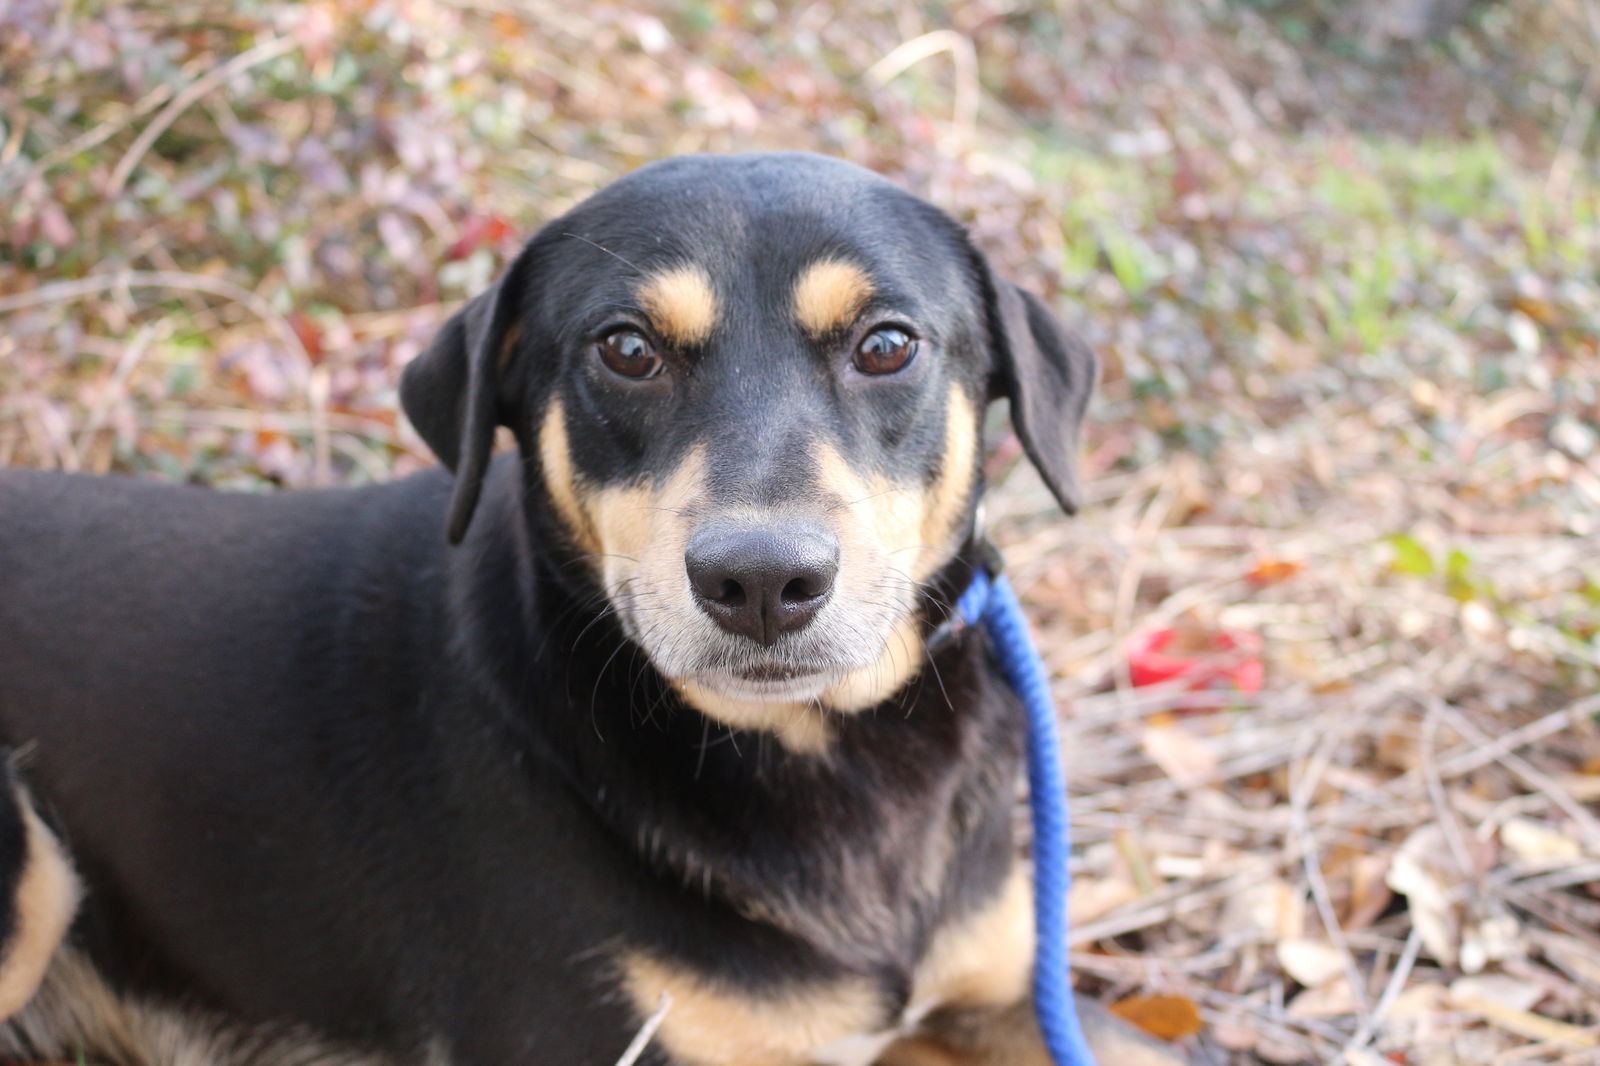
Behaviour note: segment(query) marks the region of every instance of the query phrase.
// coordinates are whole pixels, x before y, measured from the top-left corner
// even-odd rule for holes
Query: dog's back
[[[613,924],[632,902],[605,891],[576,894],[570,938],[535,905],[547,877],[569,887],[620,878],[609,846],[574,846],[572,825],[590,817],[555,776],[528,771],[505,757],[509,739],[465,726],[455,709],[471,701],[438,618],[452,589],[441,532],[449,480],[435,471],[383,487],[256,496],[111,479],[0,471],[0,742],[16,747],[40,813],[69,830],[72,859],[94,891],[84,903],[77,938],[95,967],[71,959],[63,975],[176,995],[243,1019],[299,1018],[324,1035],[424,1053],[431,1032],[464,1030],[485,1040],[473,1057],[505,1058],[504,1030],[451,1020],[455,1008],[476,1012],[499,997],[527,998],[531,1015],[572,1018],[611,1011],[580,978],[527,990],[528,945],[542,945],[555,969],[577,962],[586,923]],[[552,1038],[551,1049],[584,1058],[612,1038],[593,1023]],[[519,895],[480,893],[461,907],[460,886],[508,879]],[[55,1003],[105,994],[78,981],[74,989],[46,989]],[[510,564],[481,544],[472,559],[478,569]],[[479,976],[464,980],[454,960],[476,957]],[[496,819],[463,819],[459,812],[486,808]],[[489,507],[509,504],[505,494],[490,492]]]

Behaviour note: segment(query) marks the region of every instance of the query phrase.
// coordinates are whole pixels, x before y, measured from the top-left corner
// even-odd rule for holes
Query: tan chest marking
[[[1002,1007],[1018,1002],[1028,994],[1034,957],[1034,922],[1031,887],[1024,867],[1015,867],[999,895],[988,905],[940,929],[914,974],[912,1004],[916,1006]]]
[[[773,996],[758,996],[708,982],[698,975],[639,953],[630,953],[622,960],[623,988],[642,1019],[655,1010],[664,992],[670,1003],[655,1039],[675,1060],[689,1066],[807,1066],[812,1050],[882,1026],[885,1012],[878,991],[864,978],[800,986]]]

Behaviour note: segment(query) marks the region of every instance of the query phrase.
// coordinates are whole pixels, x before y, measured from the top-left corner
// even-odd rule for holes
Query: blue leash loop
[[[998,554],[993,552],[995,575],[980,567],[955,607],[967,625],[985,625],[1006,678],[1024,705],[1027,722],[1027,759],[1033,840],[1036,941],[1033,986],[1036,1015],[1047,1047],[1056,1066],[1096,1066],[1078,1021],[1067,960],[1070,832],[1064,776],[1060,762],[1055,711],[1043,662],[1032,640],[1022,608],[1006,577],[998,571]]]

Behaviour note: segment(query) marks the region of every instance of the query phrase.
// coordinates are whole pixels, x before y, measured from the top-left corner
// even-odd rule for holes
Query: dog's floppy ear
[[[1080,429],[1089,400],[1098,379],[1099,365],[1094,353],[1083,340],[1063,326],[1041,300],[998,275],[986,262],[980,260],[988,306],[989,325],[996,353],[990,394],[1009,398],[1013,426],[1027,454],[1066,513],[1075,514],[1082,500],[1077,472]]]
[[[503,407],[506,365],[518,335],[517,321],[529,253],[525,249],[489,290],[471,300],[446,322],[427,349],[405,366],[399,389],[402,408],[421,436],[455,477],[447,525],[449,542],[459,544],[475,511]]]

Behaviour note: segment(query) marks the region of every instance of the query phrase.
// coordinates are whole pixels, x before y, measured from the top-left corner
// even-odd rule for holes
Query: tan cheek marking
[[[945,450],[938,479],[926,492],[919,529],[922,546],[914,572],[920,581],[930,576],[948,561],[956,548],[957,521],[963,516],[976,479],[977,423],[976,414],[964,391],[957,385],[952,385],[947,402]]]
[[[824,336],[851,324],[874,293],[875,286],[864,270],[856,265],[840,259],[823,259],[808,266],[798,279],[793,293],[795,319],[813,336]]]
[[[688,536],[687,510],[703,492],[704,452],[697,448],[683,459],[667,480],[656,485],[627,485],[604,488],[594,493],[588,507],[597,542],[598,564],[607,590],[615,595],[628,575],[638,576],[641,588],[667,590],[686,581],[683,571],[683,552]]]
[[[909,574],[916,582],[925,580],[951,559],[956,548],[957,520],[963,515],[975,482],[977,439],[976,413],[961,387],[952,384],[947,401],[945,450],[937,480],[927,488],[900,486],[879,475],[862,476],[853,471],[836,451],[825,448],[819,459],[822,484],[845,502],[843,526],[861,525],[854,535],[867,537],[887,558],[890,566]],[[847,539],[848,530],[841,530],[841,539]]]
[[[692,972],[668,965],[640,953],[630,953],[622,961],[623,987],[642,1018],[654,1012],[664,992],[671,1002],[655,1038],[674,1060],[689,1066],[803,1066],[809,1062],[811,1049],[878,1028],[884,1021],[884,1010],[877,992],[865,978],[801,986],[770,998],[745,995],[710,983]]]
[[[820,483],[841,501],[839,532],[843,557],[847,560],[856,553],[887,556],[881,563],[901,570],[907,566],[909,554],[918,548],[923,515],[922,495],[918,490],[895,484],[879,475],[861,475],[832,447],[823,447],[818,456]]]
[[[890,634],[883,653],[872,665],[853,672],[823,692],[820,701],[831,710],[849,713],[875,706],[896,693],[921,670],[924,644],[915,624],[908,616],[897,622]]]
[[[710,336],[718,318],[718,302],[709,278],[701,267],[684,264],[648,278],[636,289],[635,296],[650,318],[652,325],[669,342],[678,345],[696,345],[704,343]]]
[[[905,571],[913,581],[924,581],[948,561],[958,547],[957,526],[975,482],[977,438],[976,415],[963,390],[953,384],[948,398],[945,450],[938,479],[928,489],[900,487],[879,476],[861,477],[831,447],[818,456],[822,484],[847,504],[841,511],[839,534],[846,566],[852,559]],[[853,673],[824,692],[821,701],[833,711],[857,712],[889,698],[922,669],[923,642],[910,618],[904,618],[890,634],[883,653],[873,665]]]
[[[539,452],[546,486],[560,518],[580,548],[591,553],[598,549],[593,529],[580,503],[565,425],[563,407],[560,401],[553,401],[547,408],[538,433]]]
[[[659,506],[656,495],[642,485],[603,488],[594,493],[590,501],[589,513],[598,543],[597,550],[607,557],[625,557],[636,561],[651,541]]]
[[[26,797],[19,793],[16,800],[22,805],[26,842],[25,866],[13,901],[16,923],[0,961],[0,1019],[14,1014],[34,995],[68,929],[80,896],[80,886],[59,843],[36,815]]]
[[[1020,1001],[1028,994],[1034,955],[1034,925],[1031,890],[1023,867],[1015,868],[998,896],[987,906],[939,930],[914,975],[913,1005],[980,1007],[1001,1007]]]

